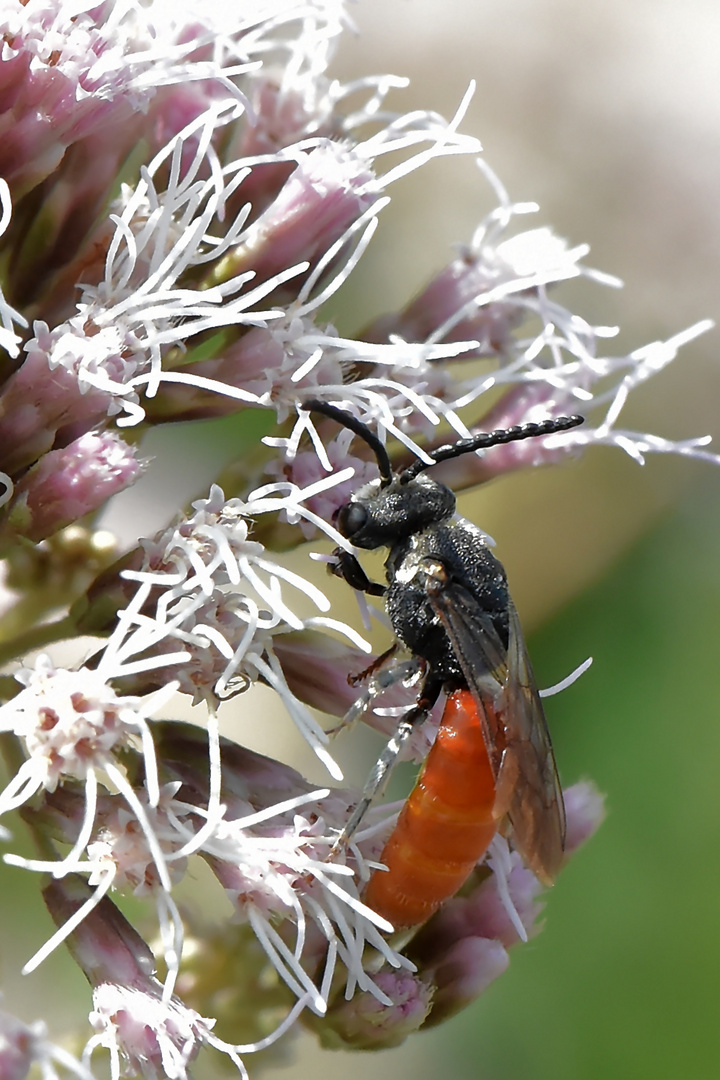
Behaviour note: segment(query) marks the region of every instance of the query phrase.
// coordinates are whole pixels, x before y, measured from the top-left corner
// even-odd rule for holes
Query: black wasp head
[[[361,489],[339,511],[337,520],[339,531],[358,547],[366,549],[389,546],[452,516],[455,510],[455,496],[451,490],[423,474],[424,470],[436,463],[467,453],[518,440],[557,433],[581,424],[584,418],[577,416],[564,416],[476,435],[436,449],[429,454],[430,461],[419,460],[397,475],[393,473],[386,447],[365,424],[348,412],[319,400],[310,400],[303,403],[303,409],[320,413],[332,419],[361,437],[372,449],[378,463],[380,478]]]
[[[382,480],[375,481],[361,489],[339,510],[337,522],[339,531],[358,547],[366,549],[389,546],[448,518],[454,513],[456,502],[453,491],[423,474],[405,483],[401,474],[393,477],[388,484],[383,485]]]

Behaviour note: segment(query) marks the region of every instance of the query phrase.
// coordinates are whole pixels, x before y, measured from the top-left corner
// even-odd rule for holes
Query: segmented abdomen
[[[497,823],[493,815],[495,784],[483,737],[475,700],[469,690],[458,690],[449,695],[437,737],[418,781],[401,812],[396,825],[382,852],[381,860],[389,869],[372,873],[363,898],[367,904],[390,921],[397,929],[423,922],[463,885],[496,833]]]

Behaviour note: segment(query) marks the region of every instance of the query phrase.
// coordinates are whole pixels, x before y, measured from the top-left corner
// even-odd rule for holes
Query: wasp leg
[[[404,683],[408,686],[413,683],[425,668],[425,662],[419,658],[414,658],[395,664],[379,671],[368,680],[365,688],[344,716],[342,723],[343,727],[353,725],[369,707],[375,697],[381,694],[399,683]]]
[[[338,724],[326,731],[328,735],[334,736],[339,732],[353,727],[370,706],[375,698],[394,686],[401,683],[408,687],[421,676],[425,668],[425,662],[418,658],[412,658],[392,665],[377,671],[379,661],[396,651],[397,646],[393,646],[379,657],[366,671],[357,676],[349,676],[348,681],[353,686],[363,678],[367,680],[364,688]],[[373,670],[377,672],[372,677],[368,677]]]
[[[354,687],[359,685],[367,680],[380,669],[385,668],[386,663],[393,657],[398,650],[399,646],[398,642],[395,642],[387,649],[383,653],[379,654],[367,668],[356,674],[352,674],[348,675],[348,684]]]
[[[417,703],[401,718],[393,736],[389,741],[372,770],[365,785],[360,799],[347,823],[335,842],[331,854],[347,844],[357,830],[374,799],[382,793],[392,770],[415,727],[426,719],[438,699],[442,686],[441,682],[431,677],[427,677]]]
[[[384,596],[387,590],[385,585],[371,581],[354,555],[338,547],[333,552],[337,562],[328,564],[331,573],[345,580],[350,586],[358,591],[371,595]]]

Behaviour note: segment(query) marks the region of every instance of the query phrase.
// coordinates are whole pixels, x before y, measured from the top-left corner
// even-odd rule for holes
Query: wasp
[[[443,691],[447,696],[438,734],[419,778],[380,857],[386,869],[372,872],[363,900],[398,929],[422,923],[463,885],[500,828],[509,829],[514,846],[542,883],[551,884],[563,859],[565,816],[562,793],[545,716],[505,572],[480,528],[456,514],[455,493],[425,473],[435,463],[496,445],[565,431],[583,422],[580,416],[561,417],[481,434],[441,447],[394,474],[386,447],[364,423],[346,411],[319,400],[309,400],[301,408],[324,415],[354,432],[372,449],[378,464],[380,478],[363,487],[336,513],[338,531],[358,549],[388,548],[385,585],[370,580],[355,555],[337,547],[331,570],[357,590],[384,597],[395,636],[419,662],[422,680],[415,705],[403,715],[340,839],[345,844],[359,824],[415,726],[424,721]]]

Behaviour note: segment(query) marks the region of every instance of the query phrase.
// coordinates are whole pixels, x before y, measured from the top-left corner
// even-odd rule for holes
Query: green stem
[[[68,615],[54,622],[37,625],[10,640],[0,643],[0,667],[26,653],[52,643],[74,637],[77,633],[77,628],[73,617]]]
[[[15,776],[26,760],[21,747],[20,740],[13,734],[9,732],[0,733],[0,756],[5,766],[9,777]],[[48,861],[54,861],[58,859],[58,852],[50,837],[43,833],[34,821],[24,817],[20,811],[20,816],[33,841],[37,856]]]
[[[5,766],[8,777],[14,776],[25,761],[18,738],[12,732],[4,732],[0,734],[0,756]]]

